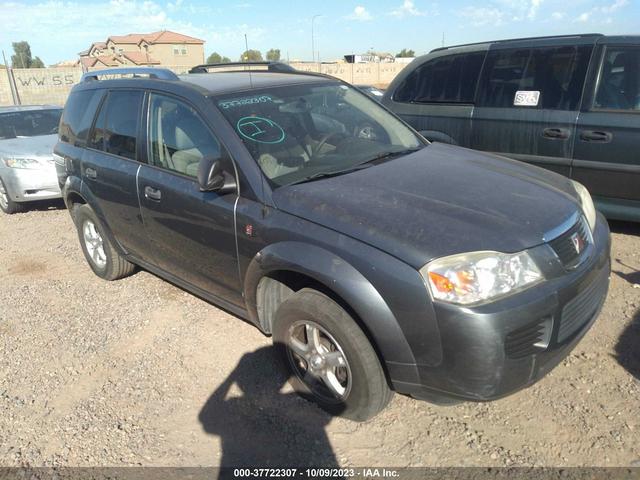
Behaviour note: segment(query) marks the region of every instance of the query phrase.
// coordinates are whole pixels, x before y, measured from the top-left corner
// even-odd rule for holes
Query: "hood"
[[[0,140],[0,156],[7,155],[12,155],[21,157],[44,158],[52,158],[53,150],[58,138],[57,134],[51,135],[43,135],[31,137],[16,138]]]
[[[569,179],[545,170],[512,160],[454,146],[434,143],[417,152],[364,169],[342,175],[277,189],[272,196],[277,208],[355,238],[390,254],[417,268],[438,257],[471,251],[492,250],[508,253],[520,251],[541,244],[545,234],[562,224],[579,209],[577,198]]]

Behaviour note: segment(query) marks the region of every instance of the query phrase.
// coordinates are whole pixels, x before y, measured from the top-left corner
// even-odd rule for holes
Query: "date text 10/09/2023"
[[[399,470],[383,468],[360,468],[356,469],[352,468],[237,468],[233,470],[233,477],[238,478],[296,478],[300,477],[305,478],[395,478],[399,477]]]

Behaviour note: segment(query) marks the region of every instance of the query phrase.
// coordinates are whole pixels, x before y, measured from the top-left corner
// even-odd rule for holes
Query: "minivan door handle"
[[[547,128],[543,130],[543,137],[553,139],[566,139],[570,137],[570,131],[565,128],[557,128]]]
[[[161,191],[152,187],[148,186],[145,186],[144,190],[145,198],[146,198],[153,201],[160,201],[161,199]]]
[[[85,169],[85,174],[87,178],[92,179],[97,179],[97,171],[94,169],[90,167],[89,167]]]
[[[610,143],[613,137],[612,133],[603,131],[583,130],[580,134],[580,138],[582,141],[589,142]]]

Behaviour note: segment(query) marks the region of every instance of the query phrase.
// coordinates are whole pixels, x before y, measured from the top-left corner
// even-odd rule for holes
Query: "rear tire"
[[[16,202],[11,199],[10,193],[6,187],[2,179],[0,179],[0,210],[7,214],[12,214],[24,211],[25,207],[22,203]]]
[[[87,262],[96,275],[105,280],[116,280],[131,275],[135,269],[134,265],[123,258],[115,249],[105,234],[105,229],[93,210],[87,205],[82,205],[74,209],[74,218],[77,227],[80,243]]]
[[[293,374],[290,382],[298,393],[305,398],[315,402],[331,414],[362,422],[373,417],[386,407],[393,395],[387,383],[386,377],[377,355],[368,338],[354,320],[339,304],[319,291],[306,288],[294,294],[282,303],[276,314],[273,331],[273,340],[284,361]]]

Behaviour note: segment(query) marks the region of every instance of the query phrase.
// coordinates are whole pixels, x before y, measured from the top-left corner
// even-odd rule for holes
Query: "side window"
[[[564,110],[576,110],[579,104],[592,48],[591,46],[569,46],[565,47],[499,50],[488,53],[479,98],[479,106],[500,108],[517,107]],[[517,97],[515,92],[521,92]]]
[[[606,51],[600,75],[594,108],[598,109],[640,111],[640,47],[609,47]]]
[[[143,93],[139,91],[116,90],[110,92],[102,106],[96,122],[94,130],[89,141],[89,146],[112,154],[135,160],[136,156],[136,143]]]
[[[189,106],[175,99],[161,95],[152,94],[150,99],[149,120],[149,163],[156,166],[190,176],[197,177],[199,162],[203,157],[208,156],[220,157],[223,149],[196,112]]]
[[[394,100],[399,102],[434,103],[473,103],[475,90],[485,54],[483,51],[474,53],[463,54],[440,57],[425,63],[408,76],[404,83],[399,87],[394,96]]]
[[[60,121],[59,130],[59,137],[62,142],[70,143],[76,145],[82,145],[87,138],[96,110],[103,94],[103,90],[84,90],[86,91],[75,92],[70,95],[66,103],[63,115]]]

